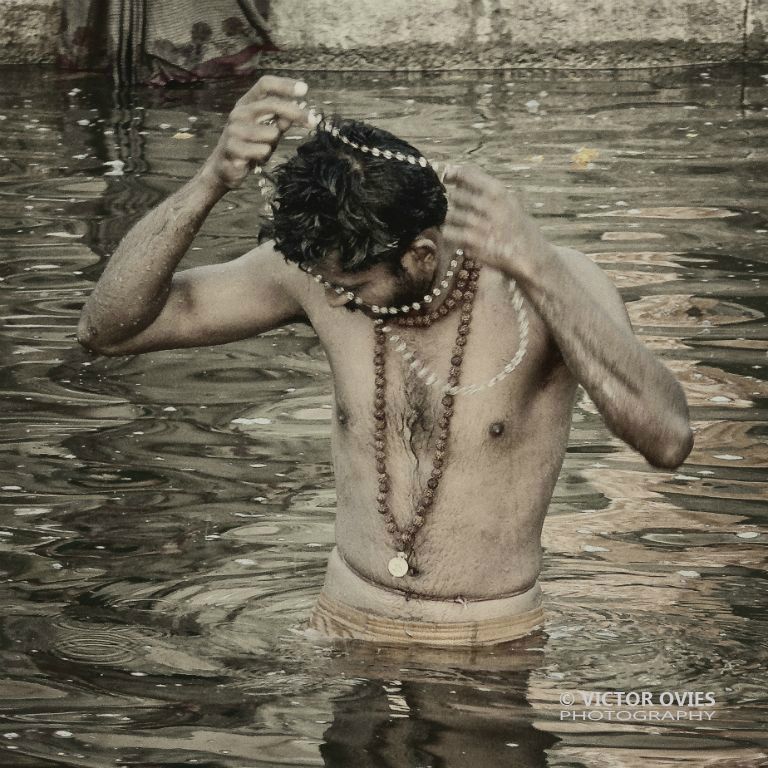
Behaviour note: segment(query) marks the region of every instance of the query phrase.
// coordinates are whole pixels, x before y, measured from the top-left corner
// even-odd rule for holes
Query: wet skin
[[[446,224],[421,233],[403,253],[399,275],[382,263],[355,274],[345,274],[332,253],[320,268],[327,279],[350,289],[369,304],[388,305],[418,299],[442,278],[458,245],[482,265],[460,384],[482,384],[500,372],[519,347],[519,329],[507,283],[514,277],[523,294],[529,322],[527,354],[514,372],[493,388],[456,398],[443,472],[436,499],[414,543],[417,576],[394,579],[386,566],[396,549],[376,508],[377,480],[373,441],[373,314],[365,307],[346,309],[347,298],[325,288],[266,243],[229,262],[178,271],[177,267],[213,205],[247,176],[249,162],[265,162],[285,129],[307,117],[290,98],[307,88],[288,79],[263,77],[238,103],[215,151],[192,179],[138,222],[124,237],[83,308],[78,329],[78,342],[97,354],[114,355],[217,344],[248,338],[291,322],[311,323],[327,354],[333,377],[332,449],[338,500],[335,535],[341,553],[357,570],[379,583],[448,599],[499,596],[524,590],[536,579],[541,567],[540,532],[567,446],[573,402],[579,383],[585,388],[611,430],[656,467],[677,468],[693,446],[685,395],[671,373],[635,338],[621,298],[608,277],[583,253],[549,244],[513,194],[478,168],[450,169],[445,179],[452,187]],[[390,479],[390,507],[401,528],[409,520],[431,470],[441,393],[418,378],[397,352],[388,347],[386,367],[387,469]],[[459,320],[454,311],[428,328],[397,331],[422,361],[445,378]],[[276,116],[275,126],[261,122]]]
[[[310,323],[327,353],[333,380],[332,450],[337,494],[336,540],[343,555],[357,570],[377,582],[447,599],[498,596],[523,590],[535,580],[541,568],[540,532],[566,449],[577,383],[547,326],[523,293],[529,322],[528,351],[518,368],[494,388],[457,398],[443,475],[434,504],[415,542],[417,576],[394,580],[386,566],[395,550],[376,507],[377,479],[373,441],[373,314],[367,310],[347,311],[346,299],[324,288],[266,243],[230,262],[172,273],[170,292],[156,317],[144,329],[120,341],[102,341],[87,332],[98,321],[105,335],[126,335],[124,316],[137,305],[129,297],[141,293],[150,277],[145,270],[116,271],[111,277],[118,282],[132,277],[136,283],[120,305],[106,280],[101,296],[98,284],[81,319],[80,342],[106,356],[213,344],[247,338],[290,322]],[[441,396],[439,390],[425,385],[397,352],[388,347],[386,363],[387,468],[391,479],[390,506],[401,527],[409,518],[430,472]],[[508,276],[490,266],[482,267],[460,384],[484,383],[499,372],[519,347],[519,329],[508,287]],[[446,376],[459,318],[453,312],[427,329],[404,328],[400,334],[431,369]],[[388,304],[399,287],[393,276],[379,265],[372,272],[347,277],[346,285],[368,302]],[[425,274],[442,276],[453,252],[431,233],[435,248],[408,265],[416,285]],[[585,256],[569,250],[566,256],[588,270],[599,269]],[[326,264],[326,277],[341,283],[345,276]],[[126,240],[121,247],[146,253],[146,245]],[[189,194],[178,197],[178,206],[189,206]],[[166,210],[161,221],[174,218]]]
[[[373,441],[373,323],[365,310],[349,312],[332,305],[343,300],[309,280],[303,287],[294,275],[287,278],[296,285],[308,318],[327,353],[334,381],[332,448],[337,491],[336,542],[345,558],[355,569],[377,582],[440,597],[492,597],[528,588],[539,574],[541,562],[540,532],[567,445],[576,381],[564,365],[542,321],[527,307],[530,326],[528,352],[517,370],[497,385],[478,394],[458,396],[451,424],[451,434],[436,499],[413,545],[419,576],[396,579],[389,574],[386,563],[396,550],[377,510],[377,478]],[[391,345],[386,352],[387,469],[391,478],[390,507],[400,527],[406,526],[429,478],[437,435],[441,393],[418,378]],[[460,384],[483,383],[499,372],[519,347],[519,329],[504,275],[488,268],[481,272]],[[459,320],[457,309],[429,328],[399,328],[397,332],[437,374],[446,375]],[[386,298],[371,284],[356,291],[363,299]],[[329,270],[324,275],[339,281],[343,276]]]

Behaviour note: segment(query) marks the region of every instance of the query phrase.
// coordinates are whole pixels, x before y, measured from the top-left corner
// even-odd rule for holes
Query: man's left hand
[[[475,165],[448,166],[443,179],[448,188],[449,208],[441,233],[453,246],[464,249],[467,254],[478,261],[515,277],[523,277],[534,269],[537,257],[551,247],[546,241],[537,224],[525,211],[517,195]]]

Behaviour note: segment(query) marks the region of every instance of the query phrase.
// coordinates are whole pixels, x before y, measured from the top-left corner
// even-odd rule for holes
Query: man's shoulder
[[[271,280],[277,283],[298,300],[301,294],[305,292],[307,281],[306,277],[297,266],[286,260],[285,256],[277,249],[273,240],[266,240],[245,253],[242,258],[252,272],[255,279],[263,279],[265,275]]]
[[[601,305],[603,309],[621,325],[631,329],[631,325],[627,311],[620,293],[614,281],[610,276],[609,272],[601,267],[592,256],[570,247],[562,246],[554,246],[566,265],[572,265],[575,272],[578,276],[581,288]]]

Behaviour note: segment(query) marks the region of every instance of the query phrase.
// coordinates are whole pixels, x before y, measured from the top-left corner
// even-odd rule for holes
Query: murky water
[[[768,463],[767,302],[768,69],[445,76],[315,76],[306,72],[317,106],[374,122],[407,138],[434,158],[473,161],[519,188],[551,239],[591,253],[620,287],[638,335],[671,367],[685,386],[697,432],[696,449],[678,472],[656,471],[609,433],[588,397],[578,401],[569,448],[544,530],[546,630],[493,652],[463,654],[321,645],[301,634],[333,543],[334,492],[329,453],[330,382],[327,364],[312,332],[300,325],[227,346],[112,358],[93,358],[74,342],[79,308],[117,242],[133,221],[192,174],[206,155],[244,82],[113,95],[103,78],[5,69],[0,97],[0,291],[5,319],[2,335],[3,439],[0,520],[0,766],[485,766],[762,765],[768,752],[766,531]],[[259,226],[256,185],[231,194],[216,208],[182,266],[227,260],[251,248]],[[567,706],[567,695],[581,691],[712,692],[714,706],[629,707],[631,720],[606,707]],[[641,714],[649,709],[679,713],[674,719]]]

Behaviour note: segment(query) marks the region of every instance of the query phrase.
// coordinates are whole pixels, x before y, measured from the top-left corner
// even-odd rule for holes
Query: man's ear
[[[433,274],[438,262],[437,253],[437,246],[434,240],[429,237],[422,235],[418,235],[411,244],[401,258],[402,267],[412,274],[424,274],[430,276]]]

